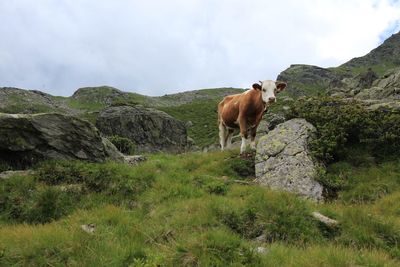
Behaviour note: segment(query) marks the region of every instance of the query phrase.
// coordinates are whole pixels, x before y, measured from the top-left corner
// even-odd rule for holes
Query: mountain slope
[[[378,71],[390,68],[400,65],[400,32],[393,35],[387,39],[379,46],[371,51],[367,55],[360,57],[354,58],[338,67],[342,68],[348,68],[353,70],[358,70],[362,69],[366,67],[370,67],[373,69]]]
[[[316,66],[295,64],[289,67],[278,75],[277,80],[287,81],[288,86],[285,94],[293,97],[331,94],[341,90],[332,90],[348,86],[349,83],[357,85],[367,74],[372,72],[376,75],[375,79],[384,75],[387,71],[400,66],[400,32],[393,35],[382,44],[364,56],[355,58],[337,67],[329,68],[323,68]],[[357,88],[361,90],[366,88]]]
[[[57,97],[38,91],[32,91],[15,88],[0,88],[0,112],[9,113],[26,113],[57,112],[73,114],[95,123],[99,111],[104,109],[109,106],[128,105],[141,105],[162,110],[174,117],[188,123],[190,126],[188,130],[189,135],[195,142],[200,147],[212,144],[217,141],[218,134],[216,125],[217,117],[217,104],[224,96],[243,92],[245,89],[235,88],[224,88],[204,89],[184,92],[154,97],[129,92],[125,92],[113,87],[105,86],[97,87],[86,87],[78,89],[71,97]]]

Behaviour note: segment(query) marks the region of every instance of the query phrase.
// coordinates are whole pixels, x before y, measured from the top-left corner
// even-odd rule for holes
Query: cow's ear
[[[288,83],[277,81],[276,83],[277,93],[281,92],[282,91],[286,88],[287,84]]]
[[[257,90],[261,90],[262,88],[260,84],[256,83],[255,83],[252,85],[253,89]]]

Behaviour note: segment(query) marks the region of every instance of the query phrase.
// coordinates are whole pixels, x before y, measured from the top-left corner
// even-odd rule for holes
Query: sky
[[[277,75],[292,64],[307,64],[329,67],[337,66],[355,57],[363,56],[381,43],[392,34],[400,31],[400,0],[176,0],[0,0],[0,87],[14,87],[39,90],[56,95],[68,96],[81,87],[107,85],[126,91],[150,95],[161,95],[202,88],[231,87],[247,88],[258,80],[276,79]]]

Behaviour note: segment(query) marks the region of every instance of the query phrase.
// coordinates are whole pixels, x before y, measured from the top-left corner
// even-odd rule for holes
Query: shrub
[[[14,177],[11,179],[5,181],[0,189],[0,204],[0,213],[3,213],[8,220],[20,222],[37,223],[46,223],[58,219],[67,214],[72,210],[78,199],[70,193],[64,192],[59,189],[46,186],[41,186],[34,182],[33,178],[29,176],[23,176],[19,177]]]
[[[347,178],[345,174],[341,172],[328,172],[324,170],[326,169],[321,168],[319,169],[318,170],[318,175],[316,176],[316,180],[324,187],[324,191],[323,193],[324,197],[326,200],[335,199],[337,196],[339,191],[343,189],[346,186]]]
[[[142,171],[140,167],[132,168],[126,165],[111,163],[104,163],[100,164],[75,161],[46,161],[36,166],[36,172],[35,176],[18,176],[0,182],[0,215],[11,221],[34,223],[46,223],[60,218],[70,213],[79,206],[90,206],[92,199],[97,205],[100,199],[102,203],[109,203],[118,204],[129,203],[136,198],[136,196],[145,190],[154,181],[154,174]]]
[[[220,181],[215,181],[211,182],[206,185],[207,187],[207,191],[210,193],[218,195],[225,195],[228,189],[227,186],[224,182]]]
[[[327,163],[342,159],[348,147],[361,144],[366,145],[374,155],[386,156],[392,154],[398,154],[400,150],[400,114],[384,109],[370,111],[363,107],[361,103],[354,101],[347,101],[336,98],[328,97],[317,98],[301,99],[293,103],[291,108],[287,115],[288,118],[304,118],[316,127],[317,131],[317,138],[310,143],[310,147],[315,157]]]
[[[109,195],[119,194],[119,195],[131,197],[141,192],[151,184],[154,179],[154,173],[142,173],[139,168],[132,169],[128,166],[122,164],[108,163],[102,164],[73,161],[46,161],[37,166],[37,173],[36,178],[40,181],[50,185],[63,184],[77,184],[75,183],[83,184],[90,192],[100,192]]]
[[[108,137],[108,138],[116,147],[120,152],[126,154],[131,155],[135,153],[135,148],[136,146],[134,142],[127,138],[116,135]]]
[[[136,101],[128,99],[129,100],[125,99],[117,99],[113,101],[113,102],[109,105],[113,107],[116,106],[136,106],[140,104],[138,101]]]
[[[0,172],[11,170],[11,166],[7,163],[0,160]]]
[[[47,223],[60,218],[65,215],[70,213],[74,207],[75,201],[74,197],[72,197],[67,193],[55,188],[50,187],[46,187],[36,191],[33,197],[28,203],[24,216],[19,219],[32,223]]]
[[[244,155],[246,156],[241,157],[241,156],[234,155],[227,159],[227,162],[229,167],[233,172],[236,175],[243,178],[254,177],[255,175],[255,165],[254,161],[255,153],[248,153]]]

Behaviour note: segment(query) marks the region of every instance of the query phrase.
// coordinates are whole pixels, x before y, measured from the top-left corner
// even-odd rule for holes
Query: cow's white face
[[[266,81],[260,81],[261,85],[261,90],[263,102],[268,103],[272,103],[276,102],[276,94],[282,91],[286,88],[286,83],[282,82],[277,82],[269,80],[264,80]]]

